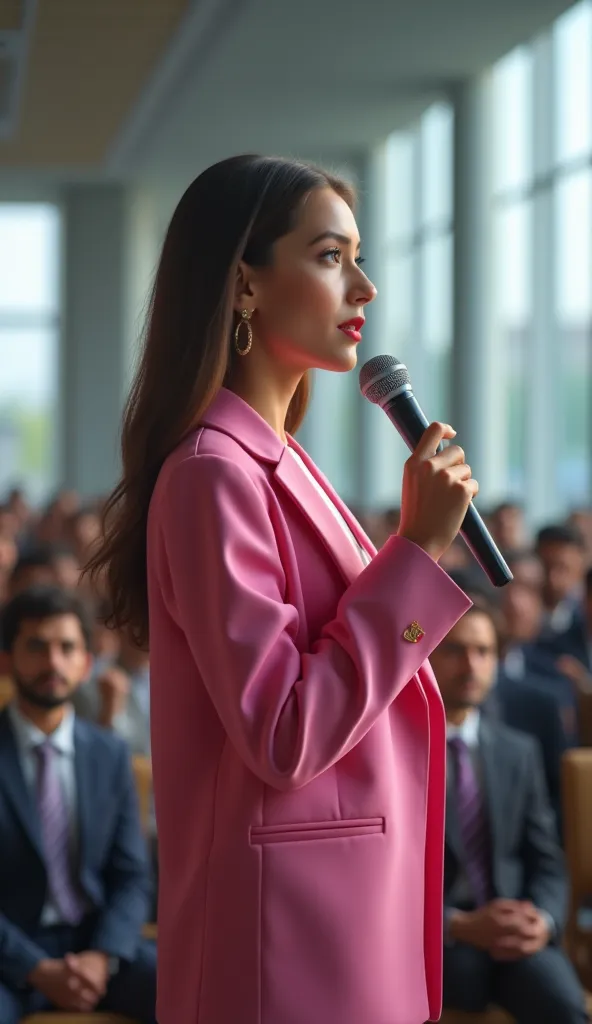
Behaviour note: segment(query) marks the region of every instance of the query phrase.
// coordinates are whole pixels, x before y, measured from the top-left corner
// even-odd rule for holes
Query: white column
[[[148,251],[154,237],[149,228],[146,199],[121,184],[79,185],[68,188],[63,195],[64,239],[63,283],[63,329],[61,343],[61,480],[88,498],[112,488],[119,474],[119,436],[122,410],[129,383],[133,342],[139,332],[139,320],[146,284],[156,257],[155,249]]]
[[[460,85],[453,90],[455,116],[454,177],[454,281],[452,379],[452,423],[480,485],[479,503],[483,506],[505,493],[506,479],[504,430],[506,422],[505,402],[492,324],[492,291],[493,287],[491,185],[492,154],[491,105],[489,101],[490,80],[485,77]]]

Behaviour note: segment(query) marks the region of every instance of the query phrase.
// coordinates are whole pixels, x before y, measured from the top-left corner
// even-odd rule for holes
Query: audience
[[[566,920],[568,883],[536,740],[482,715],[481,709],[495,681],[498,643],[491,615],[477,606],[467,613],[432,655],[432,663],[445,705],[448,736],[448,771],[444,897],[445,903],[444,1006],[478,1013],[494,1003],[509,1011],[522,1024],[583,1024],[588,1020],[583,993],[574,970],[561,947],[561,934]]]
[[[149,882],[146,848],[139,821],[136,792],[128,752],[121,738],[76,718],[69,703],[80,684],[89,676],[92,660],[89,649],[92,624],[79,597],[53,586],[37,586],[16,595],[3,612],[3,639],[16,692],[14,700],[0,715],[0,1019],[3,1024],[16,1024],[24,1014],[55,1008],[67,1011],[110,1010],[149,1024],[155,1021],[155,947],[140,937],[147,917]]]
[[[506,560],[513,575],[515,582],[530,586],[541,594],[541,600],[544,576],[542,563],[534,550],[527,547],[520,550],[506,553]]]
[[[489,716],[533,737],[538,742],[543,764],[548,794],[554,811],[559,832],[562,824],[561,803],[561,760],[565,750],[574,745],[576,728],[574,704],[568,680],[550,683],[546,676],[542,680],[530,669],[518,678],[510,675],[506,672],[504,655],[507,643],[504,618],[499,609],[492,605],[483,589],[475,589],[465,577],[457,573],[452,576],[473,601],[474,608],[480,610],[491,622],[495,637],[495,654],[493,659],[484,660],[473,669],[481,686],[488,694],[482,709]],[[563,692],[562,683],[568,688],[568,693]],[[493,680],[489,677],[493,670]]]
[[[500,549],[509,552],[522,551],[526,543],[526,527],[524,511],[521,505],[515,502],[504,502],[496,507],[490,515],[489,520],[490,530]]]
[[[566,630],[543,641],[542,648],[555,662],[561,671],[578,685],[589,685],[592,672],[592,568],[586,573],[584,588],[584,597],[581,607],[574,615],[571,623]]]
[[[586,551],[584,541],[581,535],[574,527],[567,525],[552,525],[543,529],[538,533],[536,541],[536,552],[543,566],[543,586],[542,590],[546,613],[545,633],[551,636],[557,633],[562,633],[570,627],[580,611],[586,567]]]
[[[500,605],[503,617],[500,678],[508,683],[521,681],[539,692],[545,692],[557,702],[567,745],[576,745],[578,741],[578,703],[577,692],[569,675],[563,671],[556,656],[540,639],[544,626],[544,608],[541,590],[530,584],[516,580],[502,590]]]
[[[109,663],[103,657],[101,667],[77,693],[74,702],[78,714],[116,732],[126,741],[132,753],[150,756],[150,705],[149,682],[149,654],[138,648],[125,632],[121,631],[116,636],[115,656]]]
[[[153,866],[150,872],[138,823],[129,754],[150,755],[149,655],[107,625],[110,610],[103,593],[92,590],[81,570],[100,532],[100,502],[83,503],[74,491],[59,491],[43,511],[34,511],[22,490],[14,489],[0,508],[0,632],[6,651],[0,653],[0,705],[12,691],[14,700],[0,716],[0,964],[0,1024],[11,1024],[23,1014],[52,1005],[62,1009],[88,1006],[128,1013],[140,1022],[154,1020],[154,948],[141,939],[151,875],[156,871],[156,832],[153,817],[148,837]],[[592,510],[575,508],[565,522],[546,525],[530,546],[523,509],[516,502],[503,502],[486,519],[513,572],[514,582],[499,591],[491,587],[460,537],[441,564],[476,603],[433,656],[446,707],[451,741],[447,831],[445,992],[448,1006],[478,1010],[493,1001],[508,1008],[522,1024],[586,1021],[579,984],[560,948],[567,885],[556,826],[561,824],[560,762],[565,748],[579,742],[578,711],[581,695],[592,692]],[[39,768],[30,743],[52,736],[70,811],[72,865],[61,850],[62,873],[76,897],[77,912],[69,915],[51,887],[57,869],[42,851],[43,812],[34,802],[34,780]],[[483,889],[476,891],[473,839],[463,841],[463,782],[469,778],[461,737],[467,740],[479,785],[473,794],[486,821],[480,835],[489,860],[481,864]],[[365,512],[359,517],[378,548],[397,529],[399,508]],[[41,595],[52,595],[54,614],[38,614]],[[89,623],[83,607],[93,610]]]

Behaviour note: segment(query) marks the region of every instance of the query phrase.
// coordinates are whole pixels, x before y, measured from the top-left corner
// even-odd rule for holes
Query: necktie
[[[456,786],[456,805],[461,835],[466,855],[465,869],[478,906],[486,904],[490,897],[490,875],[488,863],[488,837],[482,796],[473,766],[469,749],[464,741],[459,737],[453,737],[448,742],[454,757]]]
[[[46,857],[46,867],[49,889],[52,899],[64,923],[78,925],[83,915],[83,905],[80,897],[76,891],[73,880],[69,846],[69,817],[55,761],[56,752],[50,742],[46,741],[35,748],[39,763],[38,768],[38,803],[43,843]]]

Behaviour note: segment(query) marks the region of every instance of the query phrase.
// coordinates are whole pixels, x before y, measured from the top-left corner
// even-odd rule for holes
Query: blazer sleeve
[[[359,742],[472,603],[420,547],[393,536],[343,594],[334,616],[311,649],[301,654],[297,647],[298,611],[286,598],[286,579],[266,495],[243,467],[219,455],[197,454],[175,466],[160,495],[159,532],[151,557],[156,557],[156,578],[169,612],[184,632],[199,672],[231,742],[250,769],[266,783],[280,790],[302,787],[341,758]],[[417,644],[406,641],[402,635],[413,620],[417,620],[426,634]]]
[[[20,989],[26,986],[28,976],[42,959],[47,958],[47,953],[23,931],[0,912],[0,981],[14,989]]]

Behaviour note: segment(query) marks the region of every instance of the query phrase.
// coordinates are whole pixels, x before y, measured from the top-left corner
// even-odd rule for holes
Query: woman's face
[[[246,308],[254,309],[252,324],[254,335],[253,349],[261,348],[267,357],[287,371],[298,373],[314,368],[342,371],[351,370],[356,364],[365,307],[376,295],[376,290],[359,265],[359,235],[353,213],[344,200],[329,188],[313,190],[303,202],[295,228],[274,244],[272,266],[259,269],[243,268],[252,294],[242,296],[240,301]]]

